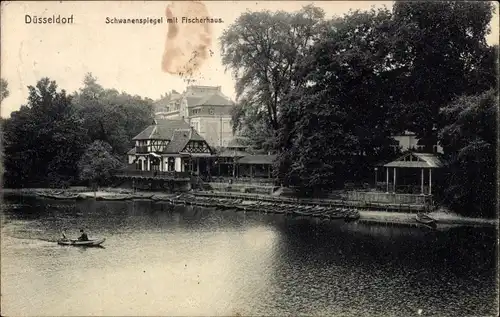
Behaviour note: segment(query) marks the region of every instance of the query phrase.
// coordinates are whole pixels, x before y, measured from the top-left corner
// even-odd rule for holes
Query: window
[[[136,163],[136,169],[139,170],[143,170],[143,161],[141,160],[137,160]]]
[[[191,125],[193,128],[194,129],[197,131],[199,131],[199,122],[192,122]]]

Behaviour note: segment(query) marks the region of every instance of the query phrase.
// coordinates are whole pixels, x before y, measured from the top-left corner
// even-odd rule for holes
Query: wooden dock
[[[407,212],[414,213],[426,210],[427,206],[422,204],[399,204],[381,203],[373,202],[371,203],[359,201],[353,201],[333,199],[322,199],[300,198],[294,198],[268,195],[244,193],[222,192],[194,192],[193,194],[196,196],[216,198],[227,198],[276,203],[280,203],[304,205],[324,206],[346,208],[354,208],[360,210],[375,210],[388,211]]]

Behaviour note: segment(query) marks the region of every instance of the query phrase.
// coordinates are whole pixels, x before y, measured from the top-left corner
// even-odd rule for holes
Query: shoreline
[[[242,211],[283,214],[328,219],[334,219],[357,220],[364,222],[416,225],[422,225],[415,220],[416,213],[406,212],[363,210],[355,210],[358,216],[353,219],[348,219],[349,213],[355,211],[323,206],[324,202],[301,204],[294,203],[292,199],[289,202],[277,199],[269,194],[269,198],[263,201],[251,196],[247,199],[236,197],[228,197],[225,193],[209,192],[172,193],[136,191],[116,188],[104,188],[94,192],[84,187],[75,187],[62,190],[43,188],[15,189],[2,189],[2,194],[26,197],[35,197],[62,200],[79,200],[94,199],[98,201],[122,201],[145,200],[175,204],[188,205],[226,209],[234,209]],[[498,219],[493,219],[465,217],[453,213],[442,211],[435,211],[427,214],[436,220],[437,224],[448,225],[481,226],[498,226]]]

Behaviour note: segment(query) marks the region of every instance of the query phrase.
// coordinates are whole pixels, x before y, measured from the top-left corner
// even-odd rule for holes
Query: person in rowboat
[[[88,235],[84,232],[84,229],[81,229],[80,232],[81,232],[81,236],[77,239],[80,241],[89,241]]]
[[[66,241],[69,240],[66,235],[66,229],[63,229],[61,233],[62,240]]]

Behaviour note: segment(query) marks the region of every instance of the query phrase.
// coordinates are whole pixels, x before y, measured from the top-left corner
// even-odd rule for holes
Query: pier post
[[[388,194],[389,190],[389,169],[390,168],[386,167],[386,191]]]
[[[421,172],[421,193],[423,196],[424,192],[424,170],[422,167]]]
[[[396,167],[394,167],[393,183],[394,193],[396,193]]]
[[[432,193],[432,169],[429,169],[429,195],[433,194]]]

